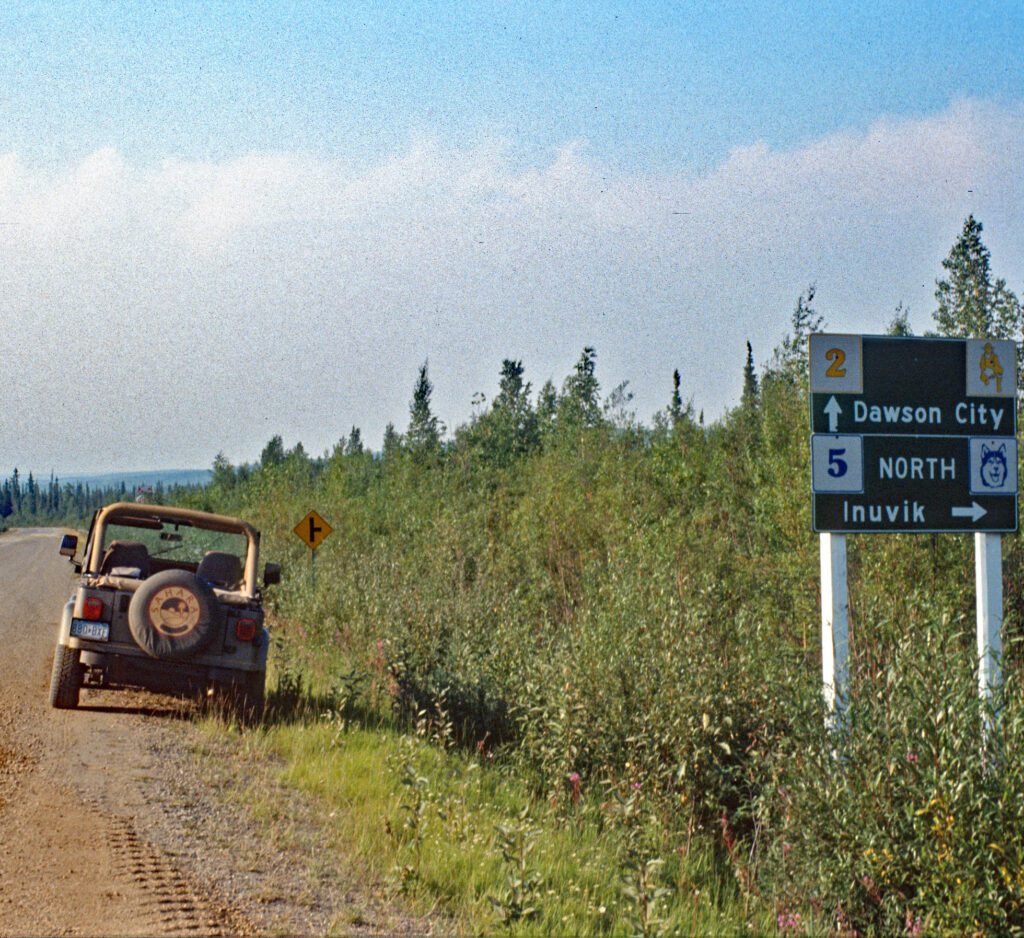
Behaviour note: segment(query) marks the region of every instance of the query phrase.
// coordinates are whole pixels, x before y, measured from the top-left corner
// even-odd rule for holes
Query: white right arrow
[[[952,517],[969,517],[972,521],[977,522],[983,516],[987,514],[987,510],[974,501],[970,507],[952,507]]]
[[[824,413],[829,417],[829,432],[834,434],[837,430],[838,424],[838,417],[842,412],[841,408],[834,395],[831,396],[824,409]]]

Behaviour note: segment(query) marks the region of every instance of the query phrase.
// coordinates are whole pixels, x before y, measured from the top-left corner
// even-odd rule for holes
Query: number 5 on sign
[[[859,394],[863,391],[862,344],[860,335],[812,334],[810,338],[809,353],[811,393],[852,393]]]
[[[863,440],[862,436],[817,434],[812,437],[812,486],[815,493],[823,492],[857,494],[863,492]]]
[[[828,448],[828,475],[833,478],[840,479],[847,475],[849,467],[848,463],[843,457],[847,454],[847,449],[844,445],[843,447]]]

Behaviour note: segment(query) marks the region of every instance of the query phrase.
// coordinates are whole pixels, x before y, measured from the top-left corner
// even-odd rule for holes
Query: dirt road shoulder
[[[209,732],[196,725],[190,704],[148,694],[83,690],[80,709],[59,712],[48,707],[47,689],[60,611],[72,588],[71,569],[57,553],[59,530],[17,530],[0,535],[0,645],[5,651],[6,675],[0,687],[0,905],[0,935],[153,935],[324,934],[335,922],[343,931],[386,932],[410,930],[401,918],[360,898],[357,876],[345,880],[346,859],[327,853],[305,804],[274,786],[271,768],[245,757],[244,739]],[[281,812],[282,825],[264,825],[252,810],[257,790]]]

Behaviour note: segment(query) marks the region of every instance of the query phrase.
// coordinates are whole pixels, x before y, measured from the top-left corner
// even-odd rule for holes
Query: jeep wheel
[[[166,570],[147,578],[134,593],[128,609],[129,629],[140,648],[154,659],[181,659],[190,657],[203,650],[223,628],[223,612],[211,589],[190,572],[179,570]]]
[[[60,709],[74,709],[78,707],[80,690],[83,682],[83,669],[79,659],[79,651],[57,644],[54,657],[49,698],[51,706]]]

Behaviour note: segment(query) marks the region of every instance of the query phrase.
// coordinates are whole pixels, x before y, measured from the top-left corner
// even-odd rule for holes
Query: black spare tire
[[[136,643],[151,657],[161,659],[180,659],[192,656],[203,650],[223,628],[223,612],[211,589],[190,572],[178,570],[166,570],[147,578],[134,593],[128,609],[129,626]]]

